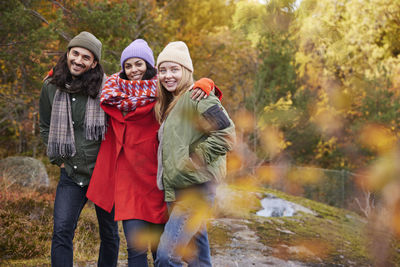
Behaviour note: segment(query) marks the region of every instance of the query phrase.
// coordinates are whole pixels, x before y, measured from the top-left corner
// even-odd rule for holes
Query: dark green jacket
[[[77,93],[75,94],[70,94],[72,114],[72,118],[74,127],[76,155],[70,158],[64,158],[58,157],[54,158],[50,158],[50,162],[59,166],[64,163],[67,174],[80,186],[84,186],[88,185],[93,171],[100,146],[102,140],[87,140],[85,137],[85,129],[84,125],[86,106],[88,96]],[[48,79],[46,80],[42,88],[39,104],[39,112],[40,120],[39,124],[40,128],[40,134],[43,141],[47,147],[53,99],[57,88],[54,84],[50,84]]]
[[[164,122],[162,136],[162,183],[164,188],[166,201],[175,201],[175,190],[186,188],[192,185],[206,182],[212,180],[219,182],[226,174],[226,153],[233,148],[235,140],[235,129],[234,124],[221,104],[219,100],[212,92],[208,98],[198,101],[190,99],[191,91],[187,91],[181,97]],[[198,156],[206,164],[202,165],[196,165],[192,160],[194,154]]]

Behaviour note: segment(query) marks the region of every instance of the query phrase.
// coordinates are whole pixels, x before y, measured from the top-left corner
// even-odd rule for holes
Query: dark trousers
[[[83,187],[78,186],[67,174],[65,169],[61,168],[60,180],[57,187],[54,209],[54,225],[51,249],[51,258],[52,266],[56,267],[60,266],[73,267],[73,240],[75,231],[80,214],[87,201],[86,194],[87,190],[87,186]],[[100,208],[95,206],[96,213],[99,225],[99,229],[101,242],[98,260],[98,266],[110,267],[117,266],[119,247],[118,224],[114,220],[114,211],[109,213]]]
[[[146,221],[135,219],[129,220],[123,220],[123,227],[127,243],[128,259],[128,267],[148,267],[147,252],[147,247],[149,241],[151,245],[152,254],[154,261],[156,258],[156,254],[158,243],[164,227],[164,224],[154,224]]]

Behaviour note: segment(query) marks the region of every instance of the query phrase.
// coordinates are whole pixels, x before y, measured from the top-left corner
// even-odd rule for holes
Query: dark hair
[[[153,78],[157,73],[157,70],[146,61],[144,59],[144,61],[146,65],[146,71],[143,77],[142,76],[142,80],[149,80]],[[120,74],[120,78],[127,80],[129,80],[126,74],[124,68],[123,70]]]
[[[72,93],[76,93],[80,92],[93,98],[97,96],[101,89],[104,73],[104,71],[96,56],[95,59],[98,63],[95,68],[91,68],[83,74],[72,79],[72,76],[68,68],[67,59],[67,52],[60,57],[58,61],[53,70],[50,83],[54,84],[62,91]],[[66,84],[71,85],[67,90]]]

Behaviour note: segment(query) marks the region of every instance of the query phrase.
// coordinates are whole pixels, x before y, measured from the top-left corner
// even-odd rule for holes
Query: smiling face
[[[172,62],[165,62],[161,63],[158,70],[159,72],[159,78],[161,83],[168,92],[174,93],[176,90],[178,85],[182,78],[182,66],[179,64]]]
[[[139,58],[128,58],[124,63],[124,70],[126,75],[129,80],[141,80],[146,72],[147,68],[146,64],[144,60]]]
[[[72,47],[67,54],[67,64],[71,74],[74,78],[81,75],[87,71],[96,67],[97,63],[92,52],[87,49],[80,47]]]

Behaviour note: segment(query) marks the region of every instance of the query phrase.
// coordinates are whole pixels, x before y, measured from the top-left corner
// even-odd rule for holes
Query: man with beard
[[[83,208],[87,201],[86,192],[95,164],[100,145],[105,133],[106,125],[106,117],[99,104],[100,94],[105,77],[103,69],[100,64],[102,43],[92,34],[88,32],[81,32],[69,42],[66,53],[61,56],[53,70],[52,75],[46,79],[42,88],[39,105],[40,123],[40,134],[47,147],[47,152],[50,162],[60,167],[60,179],[57,186],[54,208],[54,225],[51,249],[51,258],[52,266],[73,266],[73,239],[78,219]],[[99,227],[101,242],[98,261],[98,266],[117,266],[119,245],[118,226],[114,219],[114,211],[109,213],[100,208],[95,206]]]

